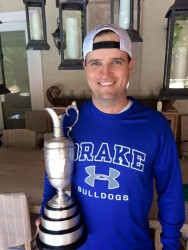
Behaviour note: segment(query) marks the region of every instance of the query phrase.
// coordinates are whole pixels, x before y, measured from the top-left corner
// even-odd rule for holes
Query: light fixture
[[[57,20],[57,28],[54,33],[52,33],[54,43],[58,50],[58,51],[60,55],[61,47],[60,32],[60,28],[59,17]]]
[[[140,35],[140,25],[141,15],[140,17],[141,9],[141,0],[111,0],[111,22],[121,27],[127,31],[133,43],[134,42],[141,42],[142,40],[141,36]]]
[[[1,34],[0,37],[0,95],[2,95],[10,93],[10,91],[11,90],[7,89],[5,82],[4,66],[3,59],[2,47],[1,40]]]
[[[26,18],[27,25],[28,39],[28,43],[26,47],[27,49],[38,50],[47,50],[51,49],[47,42],[46,26],[46,22],[45,9],[46,0],[23,0],[24,4],[25,4]]]
[[[175,0],[175,2],[169,9],[165,17],[168,18],[167,33],[166,48],[165,63],[164,72],[163,87],[160,92],[160,98],[165,99],[188,99],[188,0]]]
[[[56,0],[56,5],[59,9],[59,16],[60,32],[61,58],[61,62],[58,69],[83,69],[82,62],[83,61],[82,56],[82,43],[84,38],[86,34],[86,7],[88,3],[88,0]]]

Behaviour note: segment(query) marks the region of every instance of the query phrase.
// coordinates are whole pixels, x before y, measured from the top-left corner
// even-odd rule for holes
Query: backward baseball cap
[[[132,59],[132,53],[131,46],[132,48],[131,40],[127,32],[127,31],[120,27],[111,24],[109,25],[104,25],[98,26],[94,29],[89,32],[86,36],[83,43],[83,56],[84,60],[85,60],[88,53],[94,50],[93,45],[93,41],[96,35],[100,32],[106,30],[110,30],[116,33],[119,37],[119,46],[118,48],[123,51],[127,52],[127,53]],[[112,47],[105,47],[108,48],[114,48]]]

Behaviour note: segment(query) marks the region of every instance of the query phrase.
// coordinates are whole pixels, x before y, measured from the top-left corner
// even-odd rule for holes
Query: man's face
[[[132,59],[129,64],[128,57],[127,53],[116,48],[112,48],[104,49],[98,49],[88,53],[84,66],[89,86],[92,92],[92,98],[94,103],[99,102],[107,102],[105,101],[119,103],[125,100],[126,96],[126,88],[129,78],[134,63]],[[94,43],[104,41],[115,41],[119,42],[119,37],[114,33],[107,33],[97,37],[94,39]]]

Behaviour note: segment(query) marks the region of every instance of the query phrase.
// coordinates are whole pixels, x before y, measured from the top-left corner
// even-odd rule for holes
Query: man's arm
[[[170,249],[179,250],[179,239],[181,235],[180,230],[183,225],[185,218],[185,209],[183,193],[183,187],[182,182],[181,169],[176,145],[172,131],[168,128],[168,124],[164,128],[163,132],[160,136],[160,150],[157,157],[155,165],[156,188],[158,196],[158,205],[159,211],[158,218],[161,224],[162,228],[161,241],[163,245],[164,250]]]
[[[41,217],[44,211],[44,207],[47,202],[57,193],[55,188],[51,185],[48,178],[47,173],[45,173],[44,180],[44,186],[43,199],[41,203],[40,215]]]

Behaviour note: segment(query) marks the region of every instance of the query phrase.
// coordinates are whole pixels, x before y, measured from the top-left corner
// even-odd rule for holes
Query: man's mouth
[[[110,86],[114,84],[114,82],[98,82],[98,84],[100,84],[102,86]]]

